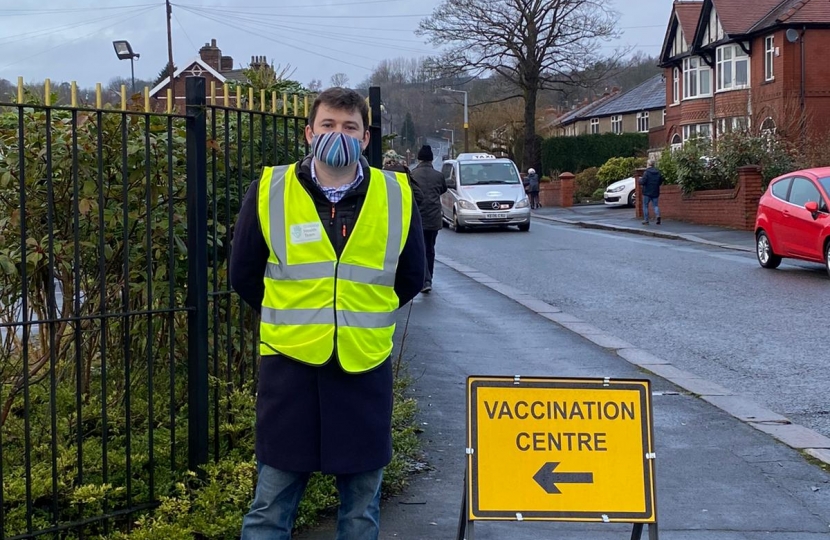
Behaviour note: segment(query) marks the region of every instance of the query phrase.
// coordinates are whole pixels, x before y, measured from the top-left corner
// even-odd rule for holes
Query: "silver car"
[[[529,231],[531,216],[529,201],[520,178],[518,168],[509,158],[498,158],[489,154],[460,154],[457,159],[443,161],[442,170],[449,190],[441,196],[443,218],[457,233],[473,227],[518,226],[520,231]]]

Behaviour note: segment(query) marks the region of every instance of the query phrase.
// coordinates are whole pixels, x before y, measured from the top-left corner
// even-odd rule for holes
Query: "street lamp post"
[[[129,42],[125,40],[115,40],[113,44],[117,57],[121,60],[129,59],[131,64],[131,91],[134,95],[135,91],[134,63],[134,59],[140,58],[140,54],[136,53],[133,51]]]
[[[468,131],[469,127],[468,110],[468,92],[447,87],[440,88],[446,91],[460,93],[464,94],[464,151],[469,153],[469,146]]]

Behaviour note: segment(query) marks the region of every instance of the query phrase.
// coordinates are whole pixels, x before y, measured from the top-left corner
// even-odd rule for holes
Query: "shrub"
[[[569,137],[565,136],[548,138],[542,144],[542,171],[545,175],[552,170],[567,171],[577,173],[589,167],[599,167],[609,159],[615,157],[631,157],[645,155],[648,149],[648,135],[643,133],[627,133],[621,134],[607,133],[575,136]]]
[[[677,163],[673,154],[675,151],[670,148],[664,148],[657,163],[657,167],[664,179],[664,183],[669,184],[678,184],[678,176]]]
[[[599,201],[604,199],[605,188],[598,188],[593,194],[591,198],[595,201]]]
[[[574,184],[574,196],[575,200],[580,201],[584,199],[591,198],[598,189],[602,188],[602,184],[597,177],[598,169],[595,167],[591,167],[575,175]]]
[[[636,169],[645,166],[646,159],[642,158],[626,157],[628,158],[619,157],[609,159],[600,167],[597,175],[598,179],[606,186],[611,183],[633,176]]]

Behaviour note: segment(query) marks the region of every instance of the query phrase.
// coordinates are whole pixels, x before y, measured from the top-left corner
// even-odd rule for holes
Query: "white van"
[[[518,226],[519,231],[529,231],[531,215],[529,201],[523,186],[518,169],[512,160],[483,153],[461,153],[456,159],[444,161],[442,169],[449,190],[441,196],[443,220],[458,232],[463,232],[466,228],[488,226]]]

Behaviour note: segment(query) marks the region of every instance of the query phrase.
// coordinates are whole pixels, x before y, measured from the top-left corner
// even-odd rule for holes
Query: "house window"
[[[618,115],[613,115],[611,119],[612,132],[616,134],[620,134],[623,132],[622,125],[622,116]]]
[[[680,134],[676,134],[672,137],[670,146],[672,150],[676,150],[681,148],[682,146],[682,140]]]
[[[590,133],[593,134],[599,134],[599,119],[597,118],[592,118],[590,121]]]
[[[711,124],[694,124],[692,125],[683,125],[683,142],[685,142],[692,138],[711,138]]]
[[[775,49],[774,44],[774,36],[767,36],[765,39],[765,80],[770,81],[774,80],[774,70],[773,66]]]
[[[731,44],[717,48],[716,58],[717,78],[717,91],[731,90],[749,87],[749,57],[745,51],[737,44]]]
[[[767,117],[762,123],[760,127],[760,133],[765,136],[771,136],[775,134],[776,130],[776,126],[775,122],[771,117]]]
[[[662,125],[666,126],[666,116],[667,114],[666,109],[663,109],[662,114]]]
[[[718,135],[734,132],[746,132],[749,128],[749,117],[732,117],[730,118],[722,118],[717,120],[717,131]]]
[[[711,69],[698,57],[684,58],[683,65],[683,99],[711,96]]]
[[[639,132],[649,132],[649,112],[647,111],[637,113],[637,124],[638,128],[637,128]]]
[[[672,103],[677,104],[680,100],[680,70],[676,66],[673,70],[672,100]]]

